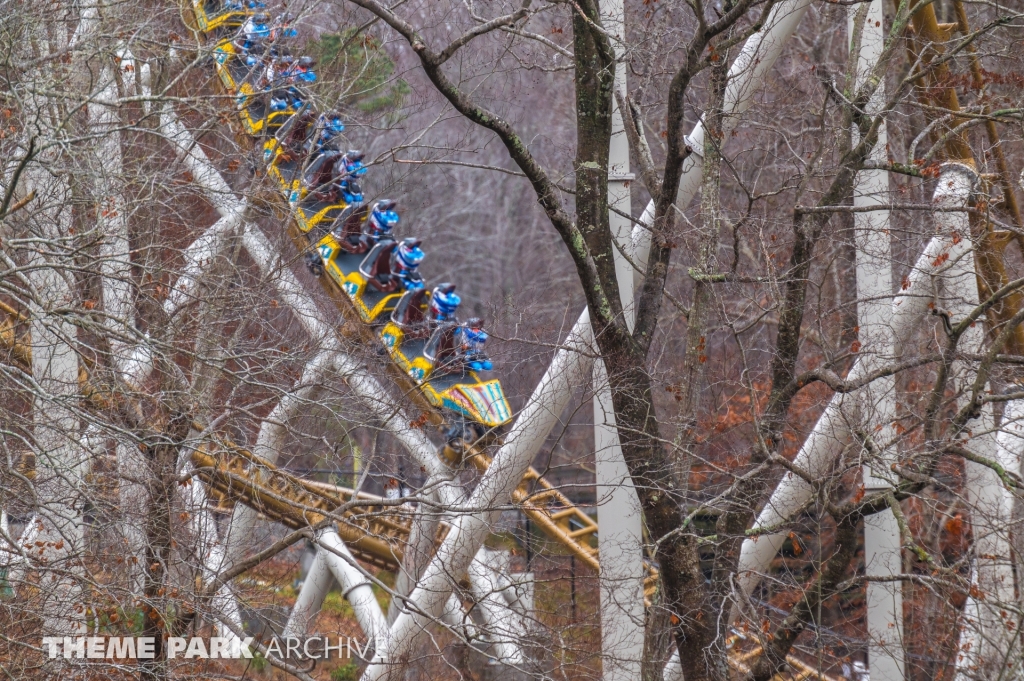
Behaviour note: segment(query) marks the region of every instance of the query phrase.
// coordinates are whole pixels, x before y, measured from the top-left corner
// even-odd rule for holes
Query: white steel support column
[[[594,361],[594,428],[600,563],[600,585],[602,677],[606,681],[623,681],[639,678],[644,646],[644,579],[642,521],[642,510],[620,446],[604,362]]]
[[[739,54],[730,66],[723,104],[723,133],[727,138],[738,123],[739,117],[749,109],[755,93],[760,89],[786,43],[795,31],[812,0],[785,0],[772,9],[763,29],[746,40]],[[700,188],[703,160],[699,154],[704,147],[704,130],[703,121],[699,120],[687,138],[689,147],[696,152],[690,154],[684,162],[675,204],[679,210],[685,210]],[[653,200],[647,208],[653,219]]]
[[[11,581],[11,566],[14,558],[17,554],[14,545],[16,540],[10,536],[10,529],[6,510],[0,507],[0,599],[13,594],[14,586]]]
[[[957,665],[957,678],[1017,678],[1016,668],[1019,663],[1019,638],[1014,617],[1007,614],[1015,604],[1012,550],[1009,535],[1014,497],[993,467],[974,461],[965,461],[964,489],[970,516],[974,558],[972,581],[979,597],[970,596],[962,617],[960,647],[963,654]],[[975,309],[979,301],[978,281],[973,255],[950,262],[941,282],[942,296],[938,302],[949,314],[951,324],[956,325]],[[1006,470],[1019,471],[1020,462],[1013,447],[998,447],[992,403],[982,405],[980,416],[971,425],[975,434],[962,445],[984,460],[995,461]],[[947,164],[948,171],[940,175],[933,202],[946,209],[966,207],[978,180],[976,170],[960,164]],[[976,380],[976,365],[956,361],[950,378],[951,386],[960,396],[958,407],[964,405]],[[957,350],[968,353],[984,352],[985,325],[979,320],[963,333]],[[969,235],[971,230],[967,212],[951,212],[936,214],[936,221],[953,233]]]
[[[340,585],[344,596],[352,606],[357,620],[366,637],[375,641],[380,648],[382,637],[386,637],[388,630],[387,621],[372,589],[371,582],[366,575],[358,568],[355,560],[335,530],[331,528],[321,533],[318,538],[319,549],[318,556],[323,555],[330,570]]]
[[[642,510],[620,446],[607,371],[604,362],[598,358],[593,365],[593,397],[597,519],[600,529],[598,540],[601,562],[599,579],[601,626],[602,676],[605,681],[625,681],[639,678],[644,645],[643,561]],[[613,254],[621,304],[626,325],[632,329],[634,318],[634,268],[621,251],[633,258],[631,210],[629,147],[617,101],[613,99],[612,126],[609,154],[608,182],[609,226],[616,249]],[[622,57],[625,31],[622,0],[611,0],[601,5],[604,27],[612,34],[616,55]],[[616,64],[615,91],[626,93],[626,69],[624,64]]]
[[[996,460],[1006,468],[1007,472],[1019,475],[1024,458],[1024,400],[1012,400],[1005,404],[1004,411],[996,441]],[[1001,488],[1001,500],[1000,517],[1008,519],[1006,533],[1013,520],[1013,506],[1017,501],[1014,494]],[[1008,641],[1015,642],[1015,646],[1005,651],[1005,659],[1015,661],[1015,669],[1002,671],[1010,678],[1020,678],[1020,670],[1016,662],[1021,656],[1019,640],[1007,635]],[[969,595],[962,618],[965,622],[970,619],[980,622],[982,614],[979,603]],[[1019,555],[1014,555],[1013,545],[1009,545],[1009,558],[1016,561],[1019,569]],[[968,653],[967,666],[977,666],[979,660],[970,659],[970,651]],[[980,576],[975,568],[971,580],[980,585]],[[1005,627],[1007,621],[996,621],[997,626]],[[962,633],[961,646],[969,639]],[[1012,386],[1011,390],[1020,390],[1020,383]],[[978,647],[978,642],[973,641],[972,649]],[[1018,585],[1021,576],[1018,570]],[[1014,617],[1010,616],[1009,620],[1013,621]],[[1019,600],[1015,603],[1019,608]]]
[[[430,623],[442,615],[459,575],[463,575],[500,514],[501,505],[508,503],[510,494],[517,485],[569,401],[575,388],[588,378],[592,367],[590,357],[593,341],[588,312],[584,311],[520,414],[506,440],[465,506],[470,511],[455,518],[451,529],[409,599],[413,606],[403,610],[392,626],[386,649],[379,651],[363,675],[364,681],[385,678]]]
[[[93,197],[97,205],[97,229],[99,240],[99,268],[102,276],[103,324],[108,329],[112,364],[119,376],[131,387],[136,387],[152,368],[152,356],[146,344],[138,342],[135,327],[128,225],[121,189],[124,180],[119,116],[115,107],[118,96],[117,80],[111,63],[100,70],[99,94],[87,106],[90,129],[96,140],[91,159],[93,181]],[[129,552],[136,560],[128,563],[130,592],[137,595],[142,594],[145,546],[144,519],[149,507],[149,494],[143,481],[149,473],[148,465],[134,442],[117,440],[115,444],[119,484],[118,493],[121,509],[121,531]],[[121,65],[133,64],[129,52],[128,59],[122,60]]]
[[[33,566],[33,558],[28,553],[28,547],[32,546],[37,538],[42,527],[42,522],[38,515],[34,515],[24,529],[19,538],[11,537],[14,543],[0,549],[0,569],[5,569],[8,583],[11,589],[16,592],[19,584],[24,583],[27,571]]]
[[[412,518],[408,540],[406,541],[402,563],[396,573],[394,591],[401,597],[391,599],[387,615],[390,625],[398,617],[403,605],[402,599],[410,594],[430,559],[438,529],[440,515],[432,510],[424,509],[425,504],[420,504]],[[431,494],[432,500],[436,501],[437,495]]]
[[[303,637],[309,633],[313,621],[322,607],[324,599],[331,589],[334,579],[327,562],[325,551],[317,547],[315,557],[303,583],[282,634],[285,637]]]
[[[201,278],[217,259],[224,256],[233,239],[241,234],[244,215],[248,207],[247,202],[241,202],[208,228],[183,251],[183,263],[179,277],[175,282],[163,304],[163,308],[172,325],[176,322],[178,314],[191,303],[199,301],[198,288]]]
[[[135,329],[127,217],[121,192],[123,169],[120,133],[116,132],[119,122],[115,104],[118,98],[117,82],[112,66],[108,64],[100,70],[99,94],[87,106],[91,134],[96,135],[96,146],[90,159],[94,176],[93,197],[97,204],[97,230],[99,239],[99,268],[102,275],[102,293],[105,325],[109,331],[112,360],[119,373],[134,372],[129,365],[133,360],[131,350],[135,344],[131,338]]]
[[[500,562],[494,551],[482,546],[467,572],[476,606],[482,616],[483,633],[492,643],[493,654],[496,661],[502,664],[514,667],[521,667],[525,661],[521,646],[527,632],[526,624],[518,612],[510,606],[504,592],[512,586],[498,569]]]
[[[203,485],[194,479],[183,490],[183,497],[189,516],[189,522],[202,568],[202,584],[212,583],[223,569],[226,560],[224,543],[220,539],[214,518],[207,505],[207,495]],[[217,620],[218,636],[229,639],[230,650],[236,651],[240,650],[241,641],[232,631],[243,631],[241,618],[237,603],[227,584],[212,599],[211,608]],[[186,475],[191,469],[191,465],[181,467]],[[180,457],[187,462],[187,454]]]
[[[855,207],[876,207],[872,212],[854,213],[859,355],[879,367],[895,357],[895,340],[891,323],[893,290],[889,222],[889,211],[877,208],[889,202],[889,177],[885,170],[862,170],[857,175],[853,200]],[[864,520],[865,576],[892,581],[868,581],[866,587],[869,670],[875,681],[901,681],[904,677],[902,582],[894,580],[902,573],[901,533],[893,511],[888,508]],[[891,376],[875,380],[863,390],[860,418],[861,431],[869,437],[876,449],[861,447],[866,462],[863,471],[865,489],[870,492],[892,488],[890,464],[896,460],[897,452],[884,444],[891,440],[895,408],[895,378]],[[886,29],[882,0],[872,0],[869,4],[849,8],[847,33],[851,50],[857,54],[855,86],[859,87],[870,74],[882,54]],[[887,160],[887,135],[884,121],[870,159],[882,163]],[[877,113],[884,104],[884,82],[876,90],[868,107],[869,113]],[[851,132],[856,142],[859,133],[855,127]]]
[[[24,45],[25,52],[20,55],[37,64],[25,79],[35,84],[23,103],[25,126],[24,141],[15,155],[20,159],[26,152],[27,139],[32,138],[37,155],[25,166],[20,185],[15,188],[17,199],[35,194],[31,214],[27,221],[27,235],[40,241],[25,251],[23,267],[6,263],[27,288],[32,359],[30,373],[20,386],[33,396],[32,414],[37,476],[35,480],[36,512],[15,549],[21,551],[30,535],[46,544],[32,556],[33,564],[46,566],[45,587],[40,592],[43,636],[83,634],[86,606],[82,582],[81,558],[84,547],[83,506],[84,453],[78,413],[78,358],[75,348],[77,330],[62,311],[77,307],[74,278],[67,273],[67,264],[73,251],[71,187],[63,170],[70,161],[63,153],[60,103],[45,93],[59,90],[52,56],[68,50],[68,56],[78,56],[74,37],[91,32],[96,9],[83,7],[71,41],[67,32],[71,25],[45,19],[35,29],[36,39]],[[18,580],[30,566],[23,559],[12,566]],[[82,93],[89,85],[77,82],[73,83]],[[73,13],[69,6],[59,8]]]
[[[84,500],[81,487],[85,471],[84,453],[79,441],[82,435],[74,408],[78,400],[78,357],[73,346],[76,336],[76,328],[52,309],[75,307],[75,295],[64,272],[64,263],[45,257],[43,253],[70,252],[70,189],[66,182],[51,173],[52,169],[32,162],[23,173],[25,194],[35,191],[43,206],[30,225],[30,234],[48,244],[29,256],[28,278],[33,290],[29,308],[32,351],[32,373],[33,415],[37,462],[36,490],[39,500],[38,517],[41,522],[38,539],[47,542],[42,560],[53,573],[47,576],[47,588],[42,592],[44,620],[43,629],[46,635],[69,635],[83,630],[85,612],[84,595],[77,577],[81,571],[78,565],[84,545],[82,507]],[[61,162],[57,155],[48,153],[40,162],[57,164]]]
[[[949,263],[972,257],[970,240],[954,233],[944,218],[952,213],[936,213],[936,221],[940,231],[929,242],[906,279],[906,284],[893,301],[891,323],[898,356],[901,348],[912,332],[927,316],[935,298],[935,285],[941,278]],[[851,436],[850,424],[859,422],[855,410],[857,402],[856,396],[835,394],[794,459],[794,465],[814,478],[824,476]],[[803,478],[787,471],[755,523],[755,528],[774,528],[785,523],[811,500],[813,489]],[[769,532],[758,537],[757,541],[748,538],[742,545],[737,581],[743,593],[749,597],[786,538],[787,532]],[[857,380],[875,370],[873,354],[858,358],[846,380]],[[939,184],[958,175],[962,166],[947,163],[941,171]]]
[[[379,645],[381,638],[386,636],[388,631],[387,621],[372,589],[372,583],[365,573],[360,570],[355,560],[333,527],[318,532],[317,541],[318,547],[316,557],[304,582],[283,633],[285,637],[301,637],[309,634],[311,625],[319,611],[334,580],[340,585],[343,597],[347,599],[352,607],[357,621],[367,640],[373,640]]]

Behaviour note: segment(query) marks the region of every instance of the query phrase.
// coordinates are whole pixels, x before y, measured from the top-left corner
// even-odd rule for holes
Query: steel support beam
[[[974,558],[972,574],[973,589],[961,619],[960,650],[964,652],[957,662],[957,679],[1018,677],[1020,644],[1015,620],[1006,613],[1016,605],[1013,560],[1010,533],[1014,496],[993,467],[975,460],[966,460],[964,490],[970,518]],[[938,303],[948,312],[951,324],[956,325],[978,307],[979,297],[976,258],[973,254],[950,262],[941,282],[943,295]],[[1002,447],[998,444],[992,402],[981,406],[980,415],[972,422],[973,435],[962,444],[985,461],[993,461],[1005,470],[1020,471],[1020,461],[1014,447]],[[933,200],[937,206],[949,209],[966,207],[978,186],[979,176],[974,169],[966,165],[950,163],[943,167],[950,170],[940,175]],[[967,403],[977,379],[977,363],[958,360],[953,365],[950,386],[959,397],[958,408]],[[958,346],[960,353],[983,353],[985,349],[985,326],[980,320],[965,331]],[[936,222],[952,234],[971,235],[970,219],[966,211],[936,214]]]
[[[465,573],[509,498],[572,396],[573,390],[589,377],[591,366],[589,355],[593,342],[588,312],[584,311],[520,414],[506,440],[464,507],[467,512],[454,518],[452,527],[409,599],[413,607],[405,608],[392,625],[386,648],[379,651],[364,673],[364,681],[385,678],[400,666],[398,662],[430,624],[441,616],[454,589],[454,580]]]
[[[592,375],[594,422],[595,479],[597,495],[598,544],[601,558],[599,579],[602,667],[603,681],[625,681],[639,678],[644,648],[644,581],[642,511],[620,445],[606,368],[602,359],[594,362]],[[625,324],[632,330],[634,318],[634,283],[641,275],[623,254],[635,257],[632,241],[633,224],[628,217],[632,212],[630,183],[634,178],[630,171],[629,146],[617,101],[613,100],[612,125],[609,154],[608,201],[611,236],[617,247],[613,253],[616,275]],[[614,38],[613,43],[617,55],[622,56],[625,30],[623,0],[612,0],[601,5],[603,24]],[[624,64],[616,64],[615,90],[627,92],[626,69]]]
[[[892,326],[892,265],[888,211],[880,208],[890,202],[888,171],[876,169],[858,171],[853,197],[854,207],[875,208],[870,212],[854,212],[859,356],[873,355],[877,366],[895,360],[895,339]],[[902,681],[904,673],[902,582],[898,580],[903,571],[901,534],[894,512],[888,508],[864,520],[865,573],[869,580],[866,585],[868,643],[868,667],[875,681]],[[895,414],[895,376],[876,379],[862,391],[861,423],[877,451],[862,443],[864,489],[875,492],[890,489],[893,483],[890,465],[897,460],[894,446],[886,446],[892,439]],[[848,8],[847,32],[851,52],[856,55],[855,87],[859,88],[871,74],[882,54],[886,32],[883,0],[872,0],[869,4]],[[887,160],[887,131],[883,120],[870,159],[883,165]],[[883,109],[885,87],[883,82],[876,90],[868,106],[868,112],[877,115]],[[855,125],[851,131],[855,144],[860,138]]]
[[[928,315],[936,295],[935,284],[941,280],[951,261],[958,262],[972,255],[970,239],[954,233],[949,224],[939,220],[940,231],[928,243],[892,304],[892,327],[898,354],[914,330]],[[786,523],[810,501],[814,490],[803,478],[787,472],[758,517],[754,528],[767,528],[769,532],[743,542],[739,566],[738,583],[744,595],[750,596],[788,534],[771,530]],[[815,479],[824,476],[851,436],[851,426],[862,422],[857,395],[835,394],[798,453],[793,464]],[[879,368],[877,355],[865,355],[857,360],[847,377],[849,381],[860,380]],[[957,164],[946,164],[941,171],[947,178],[958,177],[963,167]],[[953,214],[938,212],[937,217]]]

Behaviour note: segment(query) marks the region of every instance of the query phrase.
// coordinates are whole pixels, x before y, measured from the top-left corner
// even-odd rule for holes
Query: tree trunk
[[[141,681],[155,681],[167,678],[166,657],[163,638],[169,630],[169,624],[166,619],[165,581],[171,550],[173,504],[175,499],[177,464],[180,447],[190,431],[191,418],[183,412],[174,413],[162,433],[152,438],[148,446],[151,472],[150,483],[151,506],[146,529],[147,546],[145,555],[143,608],[144,614],[143,637],[153,637],[155,644],[155,655],[153,659],[140,661],[140,677]]]

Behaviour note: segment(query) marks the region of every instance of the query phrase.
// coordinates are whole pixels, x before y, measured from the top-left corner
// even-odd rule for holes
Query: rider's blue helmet
[[[367,171],[362,162],[365,157],[365,153],[357,150],[350,150],[344,154],[341,160],[346,173],[356,176],[361,176]]]
[[[438,319],[447,319],[454,315],[461,302],[460,298],[455,292],[455,284],[451,283],[442,283],[432,291],[430,305],[435,311]]]
[[[268,22],[271,20],[269,15],[261,12],[251,15],[250,22],[246,28],[248,31],[261,37],[265,37],[269,35],[270,29]]]
[[[388,200],[384,199],[379,201],[374,205],[372,210],[368,219],[375,233],[379,235],[390,234],[399,222],[400,218],[395,208],[397,203],[392,200]]]
[[[420,248],[421,240],[416,238],[405,238],[397,247],[395,251],[396,261],[403,269],[414,270],[420,265],[425,256],[424,251]]]
[[[341,117],[337,115],[328,115],[325,120],[324,125],[324,132],[331,136],[337,135],[344,131],[345,127]]]

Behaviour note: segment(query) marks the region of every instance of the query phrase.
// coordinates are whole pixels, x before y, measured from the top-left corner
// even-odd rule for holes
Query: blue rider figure
[[[395,211],[396,201],[381,198],[368,211],[364,208],[344,211],[336,220],[332,232],[343,250],[349,253],[356,254],[368,253],[374,246],[383,240],[393,240],[393,231],[399,220],[399,214]]]
[[[304,56],[296,60],[290,57],[284,57],[280,59],[280,67],[275,74],[268,69],[268,80],[271,80],[271,87],[277,90],[279,80],[283,86],[283,90],[271,95],[271,111],[282,111],[290,107],[296,109],[300,108],[305,98],[304,94],[295,86],[301,83],[315,82],[316,74],[311,70],[314,63],[312,57]]]
[[[339,198],[347,205],[351,206],[360,204],[364,201],[364,196],[360,185],[352,178],[348,178],[341,181],[336,185],[338,197],[332,197],[335,201]]]
[[[399,215],[395,209],[397,204],[394,200],[382,199],[374,204],[366,221],[363,228],[363,234],[377,241],[390,236],[400,220]]]
[[[484,324],[482,319],[478,317],[473,317],[460,327],[460,351],[468,368],[475,371],[489,371],[493,369],[493,364],[484,351],[484,347],[489,336],[483,328]]]
[[[332,184],[329,194],[331,200],[343,199],[346,204],[351,205],[363,202],[363,193],[356,178],[365,175],[368,169],[363,165],[364,152],[356,150],[349,150],[335,161],[332,171],[333,177]]]
[[[415,238],[407,238],[398,244],[391,254],[390,266],[391,272],[398,280],[406,291],[422,289],[426,286],[417,269],[426,256],[420,247],[421,241]]]
[[[290,83],[309,82],[314,82],[317,76],[313,70],[316,61],[310,56],[303,56],[298,59],[290,62],[289,67],[282,72],[282,76]]]
[[[435,287],[431,294],[428,312],[428,319],[431,325],[435,326],[449,322],[457,322],[457,310],[461,302],[460,298],[455,292],[455,284],[446,282]]]
[[[243,53],[262,51],[264,41],[270,36],[270,16],[265,12],[257,12],[248,18],[239,30],[239,34],[232,44]]]
[[[315,132],[313,137],[306,142],[305,147],[308,152],[312,154],[318,153],[331,144],[345,129],[341,115],[336,112],[328,112],[319,114],[314,128]]]
[[[334,170],[334,174],[338,181],[349,178],[357,178],[365,175],[368,169],[362,164],[366,154],[358,150],[349,150],[335,162]]]
[[[462,299],[455,293],[455,284],[446,282],[435,287],[431,293],[426,316],[426,327],[429,332],[429,337],[423,348],[423,357],[432,364],[434,373],[443,374],[460,371],[464,365],[459,346],[460,342],[459,335],[460,327],[458,323],[457,311]]]
[[[295,18],[293,14],[289,12],[285,12],[275,17],[270,27],[268,39],[271,44],[283,38],[293,38],[297,36],[297,31],[291,25]]]
[[[264,9],[266,7],[265,3],[255,0],[227,0],[223,6],[225,11],[232,12],[240,12],[248,10]]]
[[[288,103],[287,93],[285,89],[287,81],[284,75],[295,60],[294,56],[286,55],[274,56],[264,58],[265,68],[257,84],[260,91],[270,96],[270,111],[280,111],[288,108]]]

